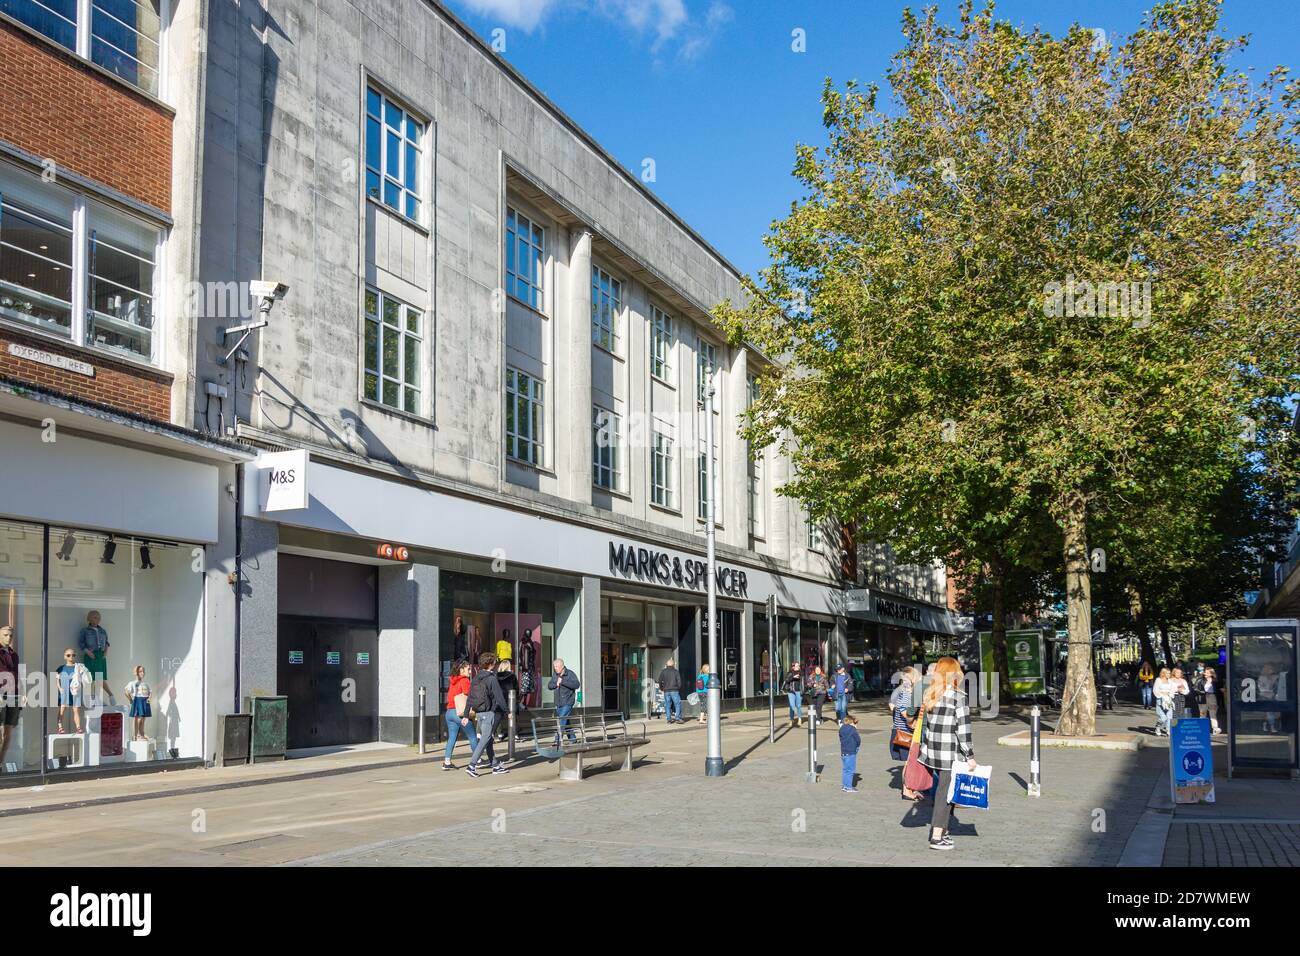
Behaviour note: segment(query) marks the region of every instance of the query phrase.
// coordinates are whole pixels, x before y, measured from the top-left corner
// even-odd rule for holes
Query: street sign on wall
[[[308,453],[305,449],[284,452],[266,453],[259,456],[256,463],[260,474],[261,508],[262,512],[274,512],[306,509],[309,503],[308,482]]]

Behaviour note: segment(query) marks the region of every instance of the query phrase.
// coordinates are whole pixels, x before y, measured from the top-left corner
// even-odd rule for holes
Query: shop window
[[[20,683],[16,713],[5,712],[11,727],[4,762],[14,770],[63,769],[203,756],[204,618],[203,550],[194,546],[69,528],[3,523],[0,544],[0,619],[11,631]],[[48,621],[40,619],[41,604],[48,606]],[[0,665],[14,657],[0,649]],[[4,689],[4,669],[0,666],[0,689]],[[48,591],[41,585],[48,574]]]

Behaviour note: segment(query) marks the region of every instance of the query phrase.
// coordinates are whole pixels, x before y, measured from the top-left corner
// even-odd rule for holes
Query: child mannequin
[[[133,719],[133,740],[142,741],[147,739],[144,733],[144,723],[146,719],[152,716],[149,701],[151,690],[148,684],[144,682],[145,668],[141,665],[137,665],[134,672],[136,679],[126,685],[125,692],[130,705],[130,715]]]
[[[82,732],[81,722],[82,692],[89,682],[89,675],[84,666],[76,662],[76,657],[72,648],[66,648],[64,654],[64,663],[57,668],[59,684],[57,734],[64,734],[64,713],[67,708],[71,708],[77,734]]]

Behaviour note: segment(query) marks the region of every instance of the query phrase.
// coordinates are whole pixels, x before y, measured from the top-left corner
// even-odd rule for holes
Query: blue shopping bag
[[[991,766],[977,765],[974,772],[953,772],[948,793],[948,801],[956,806],[983,809],[989,809],[989,786],[991,774]]]

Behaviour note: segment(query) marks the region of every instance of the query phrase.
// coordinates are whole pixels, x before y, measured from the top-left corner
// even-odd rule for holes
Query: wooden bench
[[[630,733],[622,715],[618,713],[574,714],[564,718],[556,717],[536,718],[532,720],[533,741],[536,752],[547,759],[559,759],[559,779],[582,781],[590,756],[608,757],[610,766],[617,766],[624,771],[631,771],[634,763],[633,750],[649,743],[644,722],[638,735]]]

